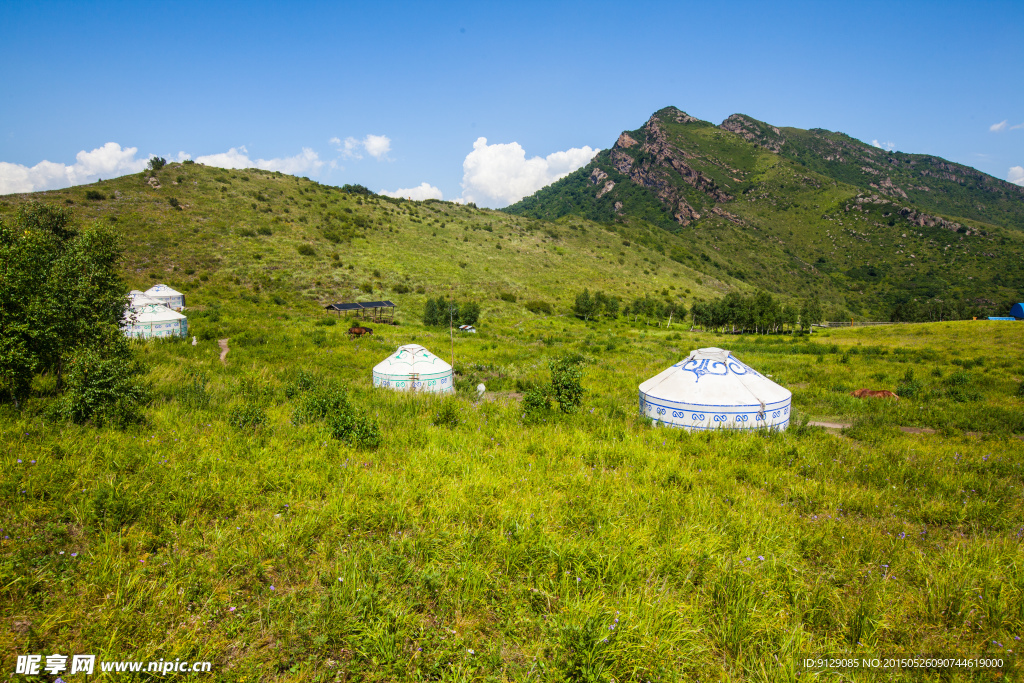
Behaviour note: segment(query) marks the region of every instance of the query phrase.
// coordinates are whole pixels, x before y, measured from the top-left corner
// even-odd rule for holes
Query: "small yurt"
[[[454,391],[452,367],[447,363],[420,345],[410,344],[399,347],[396,352],[377,365],[372,371],[374,387],[383,387],[401,391],[415,391],[439,393],[449,393]]]
[[[141,291],[137,290],[133,290],[128,294],[129,302],[129,308],[134,309],[140,309],[147,305],[164,305],[162,302],[147,296]]]
[[[161,338],[175,336],[186,337],[188,332],[187,317],[161,304],[149,304],[137,309],[129,310],[123,322],[123,326],[126,336],[140,339]]]
[[[145,291],[145,295],[162,303],[171,309],[178,310],[184,308],[185,303],[183,294],[163,284],[157,284]]]
[[[641,416],[658,424],[692,430],[736,429],[745,430],[766,429],[785,430],[789,423],[792,393],[732,356],[730,351],[714,348],[693,350],[688,357],[641,384],[639,388],[639,408]]]

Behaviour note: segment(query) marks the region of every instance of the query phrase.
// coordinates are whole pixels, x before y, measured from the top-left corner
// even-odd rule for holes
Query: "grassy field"
[[[455,339],[459,387],[488,386],[483,402],[467,389],[453,398],[458,425],[435,426],[439,400],[372,390],[370,369],[401,344],[417,342],[446,358],[451,352],[447,331],[425,329],[407,309],[369,340],[348,341],[345,324],[325,325],[326,313],[296,294],[273,304],[267,290],[225,297],[240,267],[186,290],[199,346],[165,340],[138,346],[155,393],[144,424],[124,431],[51,424],[42,418],[53,387],[42,379],[24,412],[1,406],[0,651],[6,664],[25,653],[95,653],[100,659],[211,660],[216,680],[344,681],[1021,680],[1013,663],[1001,672],[869,672],[803,669],[800,658],[828,654],[997,654],[1011,663],[1024,633],[1024,440],[1024,339],[1015,323],[949,323],[819,332],[809,336],[740,337],[604,322],[532,316],[496,305],[486,310],[477,335]],[[637,384],[702,346],[720,346],[794,390],[795,424],[784,434],[695,434],[653,427],[636,417]],[[580,413],[525,420],[517,389],[547,379],[547,361],[569,351],[584,356],[586,397]],[[379,425],[384,442],[376,449],[355,448],[336,438],[324,421],[299,419],[313,383],[346,385],[351,404]],[[848,392],[860,387],[903,391],[900,401],[853,399]],[[840,434],[800,425],[809,418],[853,423]],[[216,337],[230,337],[227,364],[219,363]],[[905,434],[899,426],[931,427],[937,434]],[[234,426],[248,415],[258,426]]]

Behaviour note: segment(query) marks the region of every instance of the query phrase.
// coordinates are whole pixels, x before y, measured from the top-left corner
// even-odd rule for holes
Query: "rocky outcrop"
[[[615,186],[615,182],[608,180],[604,185],[602,189],[595,195],[599,199],[611,191]]]
[[[599,184],[600,182],[608,177],[608,174],[599,168],[594,168],[589,178],[590,182],[595,185]]]
[[[907,207],[903,207],[897,212],[903,217],[911,223],[920,227],[937,227],[956,232],[966,232],[966,234],[973,234],[973,231],[964,228],[960,223],[947,220],[943,218],[930,215],[915,211]]]
[[[620,148],[627,149],[640,144],[627,133],[623,132],[619,137],[615,145],[616,148]]]
[[[716,185],[714,180],[686,163],[688,154],[669,143],[660,118],[655,114],[642,128],[646,138],[642,144],[623,132],[610,153],[610,158],[616,170],[629,178],[631,182],[652,190],[661,201],[669,207],[677,223],[685,226],[702,215],[687,202],[681,189],[671,181],[672,171],[687,184],[706,195],[714,202],[728,202],[733,198]],[[697,121],[680,110],[674,110],[666,114],[673,119],[680,122]],[[595,177],[592,172],[591,179],[593,183]]]
[[[738,225],[743,225],[744,221],[739,217],[716,206],[710,211],[714,214]]]
[[[150,176],[147,181],[151,188],[156,189],[160,189],[161,185],[158,179],[154,176]]]
[[[760,122],[740,114],[733,114],[720,124],[720,128],[738,135],[748,141],[774,153],[779,153],[787,140],[778,128]]]
[[[894,197],[898,196],[906,199],[907,195],[901,188],[892,183],[891,179],[887,177],[879,182],[878,189],[883,193]]]

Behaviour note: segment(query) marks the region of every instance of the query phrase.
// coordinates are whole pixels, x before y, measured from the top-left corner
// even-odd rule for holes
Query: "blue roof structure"
[[[1010,313],[1010,315],[1018,320],[1024,319],[1024,303],[1017,303],[1012,306]]]

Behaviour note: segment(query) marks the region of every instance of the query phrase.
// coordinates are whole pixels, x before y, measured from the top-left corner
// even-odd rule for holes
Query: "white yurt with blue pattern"
[[[161,283],[156,285],[145,291],[145,295],[162,303],[171,309],[178,310],[184,308],[185,302],[183,294],[166,285]]]
[[[126,336],[133,338],[142,339],[174,337],[186,337],[188,333],[188,324],[187,317],[161,304],[150,304],[137,308],[133,308],[128,310],[122,323],[122,328]]]
[[[792,393],[740,361],[728,351],[717,348],[705,348],[692,351],[688,357],[641,384],[639,388],[639,414],[656,424],[694,430],[735,429],[745,430],[764,429],[785,430],[789,423]]]
[[[399,347],[396,352],[373,368],[373,383],[375,387],[383,387],[395,390],[440,393],[454,392],[452,367],[420,345],[410,344]]]

